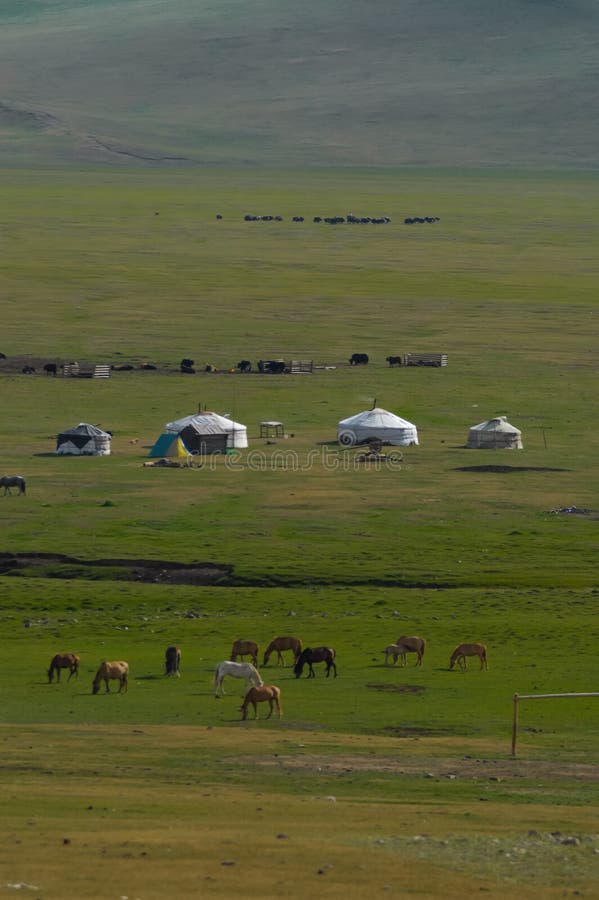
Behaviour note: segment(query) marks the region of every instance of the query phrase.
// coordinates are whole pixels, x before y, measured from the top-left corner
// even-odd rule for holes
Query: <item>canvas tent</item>
[[[150,450],[149,456],[153,458],[157,457],[162,458],[187,458],[191,455],[180,436],[176,434],[162,434],[155,443]]]
[[[466,447],[470,449],[523,449],[521,431],[516,428],[508,422],[506,416],[500,415],[470,428]]]
[[[190,451],[196,450],[195,444],[199,446],[203,443],[206,448],[205,452],[224,452],[229,449],[243,449],[248,447],[247,427],[228,418],[213,412],[204,412],[179,419],[166,424],[166,432],[180,435]],[[209,449],[212,445],[216,449]]]
[[[80,424],[58,434],[57,439],[56,453],[60,455],[91,455],[98,456],[111,455],[111,435],[96,426],[85,423]]]
[[[418,445],[418,438],[416,426],[404,419],[382,408],[374,408],[342,420],[338,424],[338,442],[344,446],[350,446],[363,443],[370,438],[379,438],[383,443],[399,446]]]

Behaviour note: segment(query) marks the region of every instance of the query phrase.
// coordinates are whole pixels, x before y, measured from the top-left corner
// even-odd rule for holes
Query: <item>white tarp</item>
[[[187,416],[166,424],[165,432],[180,434],[186,427],[191,426],[200,434],[210,435],[227,434],[227,449],[243,449],[248,447],[247,427],[230,419],[213,412],[206,412],[198,414]]]
[[[338,442],[346,447],[361,443],[371,438],[379,438],[386,444],[401,446],[418,445],[418,438],[416,426],[408,421],[382,408],[375,408],[342,420],[338,424]]]
[[[470,449],[523,449],[520,430],[516,428],[508,422],[506,416],[499,416],[481,423],[470,428],[466,447]]]

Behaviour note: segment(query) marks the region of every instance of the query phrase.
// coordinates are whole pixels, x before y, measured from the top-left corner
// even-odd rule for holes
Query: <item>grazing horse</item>
[[[294,661],[297,662],[302,650],[302,642],[299,638],[287,636],[277,637],[270,642],[264,654],[263,665],[266,666],[272,653],[277,651],[277,665],[285,665],[282,653],[283,651],[292,650],[294,655]]]
[[[219,698],[225,693],[223,685],[224,678],[228,675],[238,678],[243,678],[246,682],[246,692],[253,684],[257,686],[262,686],[263,682],[255,666],[250,663],[225,660],[218,664],[215,670],[214,679],[214,684],[215,698]]]
[[[313,663],[318,662],[325,662],[326,666],[326,674],[329,678],[331,668],[333,669],[335,677],[337,677],[337,670],[335,662],[335,649],[322,646],[324,647],[312,648],[308,647],[303,650],[298,658],[294,668],[294,673],[297,679],[302,675],[303,669],[306,664],[309,666],[308,678],[314,678],[315,674],[313,668]]]
[[[50,684],[53,679],[54,672],[56,672],[56,681],[60,682],[61,669],[69,669],[69,682],[73,675],[78,675],[80,660],[79,655],[72,653],[57,654],[52,658],[48,672],[48,679]]]
[[[244,656],[249,655],[254,666],[258,666],[258,657],[259,647],[255,641],[238,639],[234,641],[230,656],[231,661],[235,662],[238,656],[242,659]]]
[[[93,681],[93,695],[97,694],[100,689],[100,684],[103,679],[105,683],[106,692],[110,692],[109,685],[110,680],[119,680],[119,688],[118,693],[127,692],[128,684],[129,664],[124,661],[102,661]]]
[[[19,494],[26,494],[26,481],[24,477],[19,475],[7,476],[9,475],[5,475],[0,478],[0,487],[4,487],[4,495],[11,494],[10,487],[17,487],[19,490]]]
[[[251,704],[254,709],[254,718],[258,720],[257,703],[268,701],[270,709],[267,718],[271,717],[274,707],[276,706],[279,720],[282,714],[282,709],[280,699],[280,689],[274,685],[264,685],[250,688],[247,692],[240,708],[242,712],[242,720],[246,720],[249,705]]]
[[[399,655],[402,659],[402,666],[406,664],[406,653],[417,653],[416,666],[421,666],[425,650],[426,644],[425,640],[419,637],[413,636],[400,636],[396,641],[396,645],[399,649]]]
[[[449,669],[452,669],[457,662],[462,671],[467,669],[467,662],[466,657],[471,656],[478,656],[480,660],[480,669],[488,670],[487,659],[487,650],[486,646],[480,643],[462,643],[456,647],[451,656]]]
[[[180,677],[180,668],[181,652],[179,647],[173,645],[168,647],[165,652],[165,676],[175,676]]]

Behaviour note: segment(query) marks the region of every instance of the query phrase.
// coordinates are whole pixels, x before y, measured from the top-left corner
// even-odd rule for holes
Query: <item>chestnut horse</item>
[[[315,674],[313,668],[313,663],[318,662],[325,662],[326,666],[326,674],[329,678],[331,668],[333,669],[335,678],[337,675],[337,670],[335,662],[335,649],[322,646],[324,647],[312,648],[308,647],[303,650],[298,659],[294,667],[294,673],[297,679],[300,677],[303,671],[304,665],[308,664],[309,668],[308,678],[314,678]]]
[[[73,675],[78,675],[80,660],[79,655],[72,653],[57,654],[52,658],[48,673],[48,679],[50,684],[53,679],[54,672],[56,672],[56,681],[60,682],[61,669],[69,669],[69,682]]]
[[[462,643],[456,647],[451,656],[449,669],[452,669],[457,662],[462,671],[467,669],[467,664],[466,657],[473,656],[478,656],[480,660],[480,669],[488,670],[487,659],[487,650],[486,646],[480,643]]]
[[[250,655],[253,666],[258,666],[258,656],[259,648],[256,642],[249,640],[243,640],[239,639],[234,641],[229,659],[234,662],[236,661],[238,656],[243,660],[243,656]]]
[[[416,666],[421,666],[426,644],[425,640],[416,636],[402,636],[397,639],[396,644],[398,648],[398,655],[402,660],[401,664],[403,667],[406,663],[406,654],[412,652],[417,654]]]
[[[277,651],[277,665],[285,665],[282,652],[290,650],[293,651],[294,659],[295,663],[300,656],[302,649],[302,642],[299,638],[288,636],[282,637],[277,637],[270,642],[264,654],[263,665],[266,666],[272,653]]]
[[[119,688],[118,693],[127,692],[128,684],[129,664],[124,661],[103,661],[98,670],[93,681],[93,695],[97,694],[100,688],[100,684],[103,679],[105,683],[106,692],[110,692],[109,685],[110,680],[119,680]]]
[[[165,676],[175,676],[180,677],[180,668],[181,652],[179,647],[173,645],[168,647],[165,652]]]
[[[242,715],[242,720],[246,720],[249,705],[251,704],[254,709],[254,718],[258,719],[257,706],[258,703],[268,701],[270,708],[267,718],[271,717],[274,707],[276,706],[278,717],[281,718],[282,710],[280,699],[280,689],[274,685],[263,685],[250,688],[246,694],[241,707]]]

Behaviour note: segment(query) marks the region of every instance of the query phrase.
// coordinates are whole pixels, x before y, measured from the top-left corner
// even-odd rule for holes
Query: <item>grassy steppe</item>
[[[597,435],[591,418],[597,372],[594,286],[597,272],[596,179],[580,176],[353,172],[352,176],[199,172],[180,174],[35,171],[1,177],[6,219],[1,260],[3,309],[0,445],[3,470],[27,475],[28,495],[1,497],[2,551],[63,553],[86,559],[125,557],[233,563],[234,584],[208,588],[111,581],[97,568],[93,579],[2,576],[0,627],[6,661],[2,689],[3,784],[12,801],[2,819],[1,884],[28,882],[45,898],[62,897],[67,869],[80,897],[140,896],[183,896],[231,896],[251,874],[250,896],[317,890],[327,897],[396,889],[399,870],[405,894],[456,896],[475,885],[495,896],[541,897],[596,890],[597,699],[522,705],[521,759],[508,759],[512,693],[592,690],[596,680]],[[298,633],[306,642],[337,647],[339,678],[295,681],[289,670],[264,670],[283,690],[283,720],[240,724],[238,684],[218,703],[211,697],[211,672],[238,635],[265,643],[277,633]],[[200,403],[248,424],[251,450],[191,470],[144,469],[147,450],[167,421],[194,411]],[[367,407],[375,400],[418,424],[421,446],[404,449],[401,464],[367,468],[334,444],[337,420]],[[227,369],[240,358],[304,357],[339,364],[357,349],[371,354],[368,368],[319,370],[311,376],[179,375],[183,355]],[[107,382],[20,375],[10,358],[156,362],[158,372],[115,373]],[[56,431],[83,421],[97,422],[115,433],[111,458],[55,458]],[[521,453],[473,452],[463,448],[469,425],[503,412],[524,432]],[[128,658],[133,674],[127,696],[91,696],[90,680],[101,658]],[[402,633],[422,634],[429,641],[423,669],[385,669],[381,650]],[[356,229],[291,223],[289,216],[340,213],[389,213],[393,223]],[[447,672],[449,652],[464,638],[488,642],[490,671]],[[448,368],[389,370],[384,356],[406,350],[443,350],[450,355]],[[62,648],[82,653],[79,681],[47,686],[45,674],[51,655]],[[183,677],[168,682],[161,676],[164,646],[173,641],[183,648]],[[289,437],[270,445],[256,436],[261,419],[282,419]],[[435,226],[404,227],[403,216],[417,213],[441,215]],[[279,212],[283,223],[243,223],[245,212]],[[573,504],[587,514],[551,513]]]

